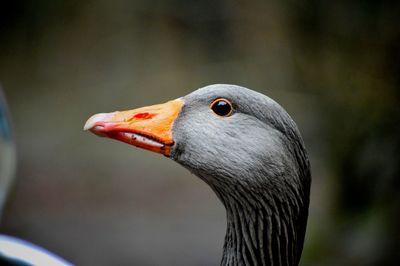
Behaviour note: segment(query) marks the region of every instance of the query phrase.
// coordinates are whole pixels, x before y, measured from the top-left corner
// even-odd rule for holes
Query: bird
[[[266,95],[238,85],[222,84],[215,84],[200,88],[187,95],[168,102],[130,110],[96,114],[87,119],[84,129],[99,136],[114,139],[147,150],[161,154],[175,161],[208,184],[225,207],[227,224],[221,265],[251,265],[290,266],[299,264],[304,242],[309,209],[311,178],[311,168],[304,142],[296,124],[283,107]]]

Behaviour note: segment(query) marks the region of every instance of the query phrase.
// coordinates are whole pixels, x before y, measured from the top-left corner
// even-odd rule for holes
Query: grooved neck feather
[[[223,257],[221,263],[222,266],[251,265],[287,266],[298,265],[302,250],[308,212],[308,208],[303,206],[304,202],[294,197],[284,200],[268,193],[262,194],[246,191],[243,187],[237,186],[233,193],[225,194],[217,193],[224,204],[227,212],[227,229],[224,246]]]

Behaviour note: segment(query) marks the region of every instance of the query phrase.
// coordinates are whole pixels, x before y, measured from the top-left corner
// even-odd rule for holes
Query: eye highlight
[[[218,98],[220,99],[217,99],[211,103],[210,107],[213,111],[216,114],[220,116],[229,116],[231,115],[233,111],[233,107],[231,103],[231,102],[226,99],[222,98]]]

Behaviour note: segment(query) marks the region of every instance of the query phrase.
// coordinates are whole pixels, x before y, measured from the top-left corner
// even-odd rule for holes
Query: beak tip
[[[87,120],[83,128],[84,131],[87,131],[93,128],[99,122],[103,122],[108,120],[106,119],[108,119],[114,115],[114,113],[100,113],[92,116]]]
[[[99,120],[97,118],[96,120],[96,115],[94,115],[90,117],[86,122],[83,128],[84,131],[87,131],[94,127],[95,123]]]
[[[92,129],[92,125],[89,123],[88,122],[88,121],[87,121],[84,126],[83,129],[83,131],[88,131],[91,127]]]

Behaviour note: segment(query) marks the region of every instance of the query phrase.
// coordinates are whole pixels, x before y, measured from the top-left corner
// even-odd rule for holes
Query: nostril
[[[146,112],[142,112],[144,113],[138,113],[134,115],[133,115],[131,119],[150,119],[156,115],[154,114],[153,114]]]

